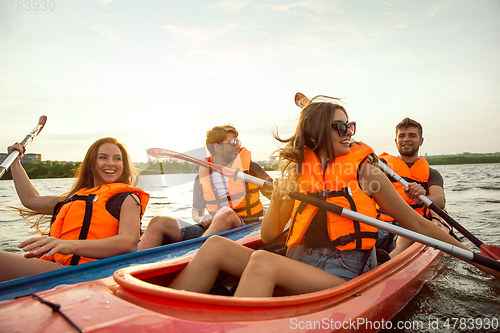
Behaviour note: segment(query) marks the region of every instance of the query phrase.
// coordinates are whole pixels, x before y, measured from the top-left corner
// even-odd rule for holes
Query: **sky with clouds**
[[[146,161],[145,148],[160,147],[183,152],[204,146],[206,131],[214,126],[232,122],[240,132],[240,138],[256,160],[267,159],[278,146],[271,134],[276,125],[281,136],[292,135],[300,111],[293,103],[294,94],[299,91],[310,97],[321,94],[344,98],[351,119],[358,123],[356,139],[371,145],[377,153],[397,153],[394,143],[394,126],[405,117],[413,118],[424,126],[424,143],[420,153],[432,155],[471,152],[498,152],[500,140],[500,2],[496,0],[377,1],[293,0],[262,1],[228,0],[217,1],[179,0],[78,0],[22,1],[0,0],[0,108],[1,120],[0,147],[22,140],[36,124],[40,115],[48,115],[47,125],[27,150],[42,154],[42,159],[81,161],[91,143],[101,137],[113,136],[128,146],[134,161]]]

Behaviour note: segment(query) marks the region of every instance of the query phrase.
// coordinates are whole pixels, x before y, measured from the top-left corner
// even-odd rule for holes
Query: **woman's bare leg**
[[[302,294],[327,289],[341,284],[345,282],[343,279],[317,268],[282,256],[266,251],[255,251],[252,255],[240,280],[235,296],[242,297],[272,297],[275,286],[282,288],[288,294]]]
[[[171,288],[203,293],[209,293],[217,278],[220,271],[222,271],[236,278],[240,278],[250,257],[254,250],[243,246],[228,239],[216,235],[209,238],[185,268],[176,277],[169,286]]]
[[[0,281],[5,281],[50,271],[62,268],[58,263],[43,260],[35,258],[28,259],[19,254],[2,251],[0,251],[0,262],[2,266],[0,270]]]

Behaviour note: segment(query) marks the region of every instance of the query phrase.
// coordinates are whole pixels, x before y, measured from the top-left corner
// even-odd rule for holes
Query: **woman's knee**
[[[205,242],[200,250],[204,248],[206,248],[205,252],[206,251],[208,250],[213,251],[227,251],[228,246],[232,246],[228,244],[232,242],[232,241],[224,237],[219,236],[217,235],[213,235],[208,238]]]
[[[215,235],[213,235],[206,240],[197,253],[195,257],[202,257],[205,262],[210,265],[214,264],[214,262],[219,260],[230,253],[231,253],[230,247],[233,246],[232,241],[226,238]]]

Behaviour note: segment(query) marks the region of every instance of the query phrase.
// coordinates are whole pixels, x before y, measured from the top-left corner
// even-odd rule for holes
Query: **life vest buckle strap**
[[[255,202],[244,207],[240,208],[231,208],[237,213],[242,212],[255,207],[262,203],[261,202],[260,199]],[[251,214],[249,215],[253,215],[255,214]]]
[[[331,244],[332,247],[343,246],[344,246],[355,241],[356,239],[356,234],[354,233],[350,233],[352,234],[345,235],[338,238],[332,241]]]
[[[337,191],[326,190],[324,191],[320,191],[312,193],[307,193],[310,195],[316,198],[323,200],[334,197],[344,196],[345,197],[350,197],[352,194],[351,190],[349,187],[345,187],[341,190]]]
[[[83,219],[81,230],[80,228],[79,240],[83,240],[87,238],[88,233],[90,226],[92,218],[93,205],[94,199],[96,196],[95,194],[91,194],[87,196],[86,196],[84,200],[85,200],[85,206],[84,221]],[[82,256],[73,254],[70,264],[70,266],[78,265],[81,257]]]
[[[352,234],[351,232],[351,234],[339,237],[337,240],[340,244],[338,244],[344,246],[350,243],[355,241],[355,234]]]

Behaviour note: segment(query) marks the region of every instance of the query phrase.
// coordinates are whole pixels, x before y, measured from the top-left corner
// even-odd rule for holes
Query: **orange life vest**
[[[71,240],[86,239],[91,240],[102,239],[114,236],[118,234],[119,224],[119,220],[112,216],[106,209],[106,204],[114,195],[125,192],[132,192],[138,195],[140,199],[142,208],[141,217],[144,212],[150,195],[141,190],[122,183],[112,183],[103,185],[89,189],[84,189],[80,190],[56,206],[53,217],[50,230],[50,236],[64,240]],[[97,260],[76,255],[64,255],[58,253],[49,258],[42,257],[42,259],[59,262],[64,265],[75,265]]]
[[[408,182],[416,182],[423,186],[422,187],[428,191],[428,183],[430,172],[430,167],[425,158],[419,158],[410,169],[405,162],[398,157],[393,156],[383,152],[379,157],[381,160],[386,161],[389,167]],[[401,197],[416,211],[425,218],[429,213],[428,209],[423,205],[416,204],[413,200],[408,197],[404,191],[404,187],[398,181],[391,179],[393,185]],[[394,221],[391,216],[385,214],[381,209],[377,218],[384,221],[390,222]]]
[[[227,200],[230,208],[234,210],[238,215],[242,217],[259,216],[263,215],[263,206],[260,200],[259,188],[255,185],[231,178],[228,178],[228,193],[226,197],[220,197],[216,188],[212,180],[212,169],[200,168],[199,177],[202,188],[207,210],[213,215],[219,210],[219,203]],[[246,173],[250,170],[251,154],[246,148],[241,148],[237,156],[231,165],[231,169]],[[207,159],[207,161],[213,163],[213,157]]]
[[[323,175],[319,159],[311,149],[307,147],[302,166],[302,171],[298,179],[299,191],[305,194],[314,195],[336,205],[352,210],[371,217],[376,217],[376,210],[374,201],[361,190],[357,177],[358,169],[360,165],[373,150],[364,143],[360,142],[350,147],[350,153],[336,157],[334,163],[329,164]],[[377,228],[327,211],[328,233],[333,246],[340,250],[362,250],[374,248],[377,237]],[[292,224],[287,241],[287,247],[293,247],[301,242],[312,220],[320,208],[297,201],[296,200],[292,215]]]

